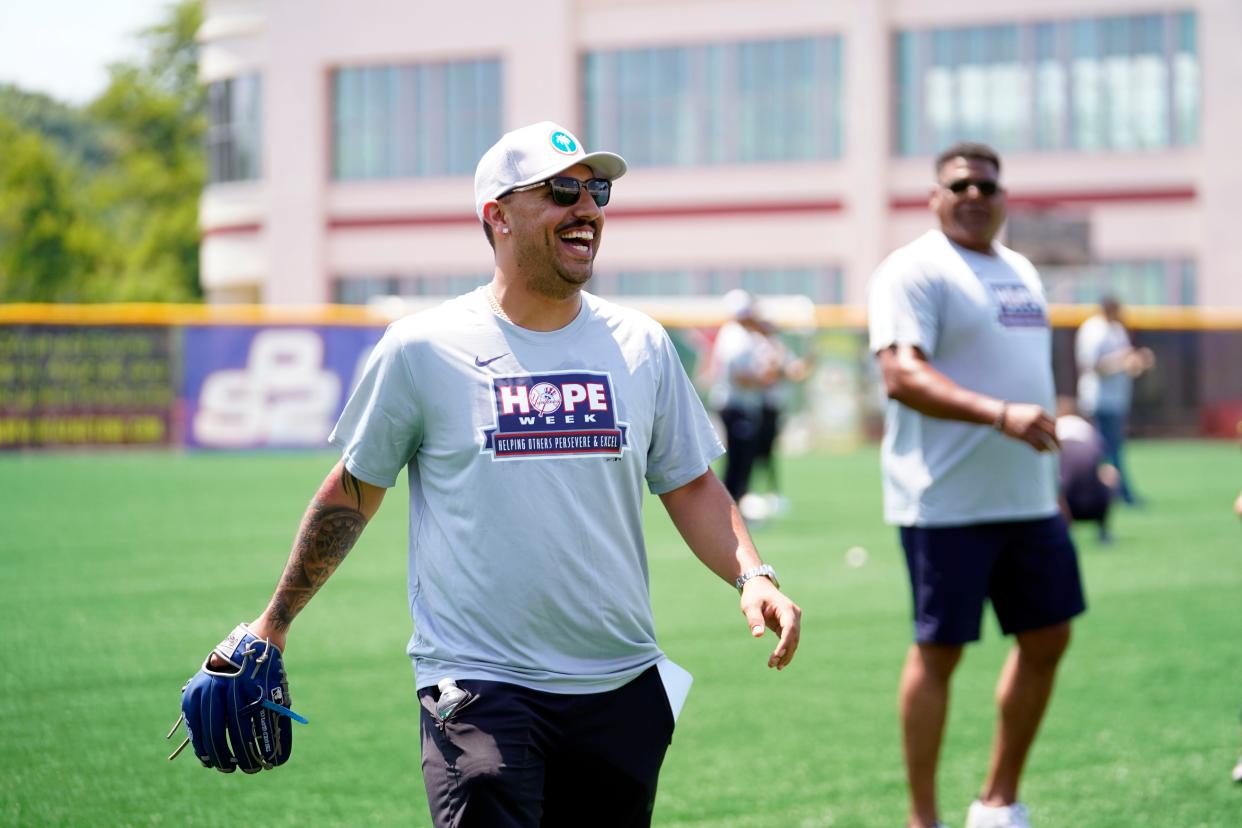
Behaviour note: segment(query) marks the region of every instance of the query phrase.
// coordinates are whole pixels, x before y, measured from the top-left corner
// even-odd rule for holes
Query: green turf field
[[[237,623],[259,613],[277,579],[302,509],[333,457],[301,454],[199,455],[116,453],[0,456],[3,670],[0,674],[0,825],[377,826],[427,824],[417,745],[417,707],[404,646],[409,630],[405,592],[404,487],[393,494],[346,563],[295,624],[287,657],[296,705],[313,723],[297,730],[293,760],[279,770],[249,777],[205,771],[188,754],[169,764],[164,735],[177,713],[180,688],[210,647]],[[654,500],[648,512],[654,607],[663,647],[697,677],[662,774],[656,825],[897,828],[905,816],[894,689],[908,637],[907,591],[894,532],[880,523],[877,450],[787,460],[784,467],[793,513],[755,534],[805,613],[804,642],[791,669],[779,674],[764,667],[772,637],[759,644],[749,639],[732,589],[712,577],[684,548]],[[1242,483],[1242,455],[1228,443],[1134,444],[1131,466],[1151,506],[1119,515],[1116,544],[1101,549],[1089,530],[1079,534],[1091,610],[1080,624],[1023,790],[1039,828],[1242,826],[1242,789],[1227,778],[1242,743],[1242,526],[1229,508]],[[991,625],[958,672],[941,777],[944,818],[958,827],[984,773],[992,723],[991,689],[1006,647]],[[870,562],[856,569],[844,564],[845,549],[866,547]]]

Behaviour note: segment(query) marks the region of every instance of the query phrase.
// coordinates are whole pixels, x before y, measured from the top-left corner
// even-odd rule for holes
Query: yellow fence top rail
[[[147,303],[89,304],[31,304],[0,304],[0,324],[133,325],[249,325],[262,324],[285,325],[382,325],[392,320],[377,309],[364,306],[340,305],[313,305],[291,306],[230,304],[226,305]]]
[[[40,324],[51,325],[271,325],[384,326],[399,315],[381,306],[329,305],[225,305],[141,303],[106,304],[58,304],[14,303],[0,305],[0,325]],[[1135,329],[1168,330],[1242,330],[1242,308],[1219,308],[1156,306],[1126,306],[1123,315],[1128,326]],[[663,324],[676,327],[712,327],[723,321],[718,303],[709,299],[700,306],[673,308],[650,307],[649,311]],[[867,325],[865,305],[823,305],[814,307],[813,321],[818,328],[865,329]],[[1053,305],[1049,314],[1055,327],[1075,327],[1097,310],[1095,305]]]

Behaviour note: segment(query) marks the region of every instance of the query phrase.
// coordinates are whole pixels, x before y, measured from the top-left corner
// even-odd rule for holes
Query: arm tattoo
[[[342,469],[341,480],[341,484],[345,494],[354,496],[359,512],[362,508],[362,493],[360,481],[346,470]]]
[[[269,615],[273,625],[286,631],[295,617],[315,593],[328,579],[355,544],[367,522],[362,513],[352,508],[337,506],[328,506],[314,501],[304,517],[280,583],[271,602]]]

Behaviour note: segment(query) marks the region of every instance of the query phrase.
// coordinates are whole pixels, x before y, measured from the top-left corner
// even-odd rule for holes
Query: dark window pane
[[[208,122],[206,144],[209,183],[219,183],[257,179],[261,177],[261,82],[258,74],[212,82],[207,89],[207,110]]]

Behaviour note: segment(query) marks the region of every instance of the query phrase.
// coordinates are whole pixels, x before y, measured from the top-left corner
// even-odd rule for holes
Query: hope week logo
[[[492,453],[494,461],[538,457],[621,456],[627,444],[626,435],[628,424],[617,421],[615,399],[608,373],[570,371],[514,376],[496,376],[492,378],[492,400],[496,418],[494,427],[483,429],[484,442],[480,453]]]

